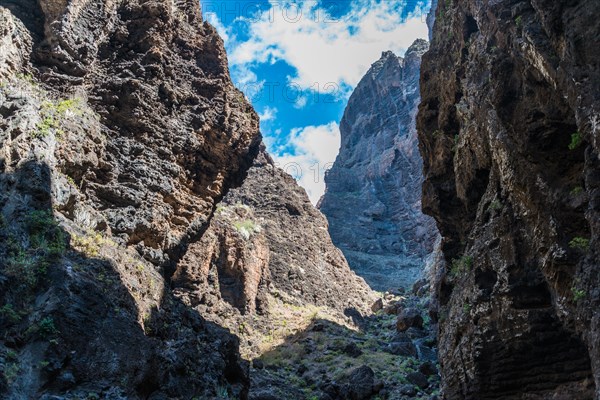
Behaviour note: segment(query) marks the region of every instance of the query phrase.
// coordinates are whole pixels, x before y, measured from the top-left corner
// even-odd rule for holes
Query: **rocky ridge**
[[[0,395],[9,399],[61,399],[94,398],[115,399],[246,398],[250,383],[247,362],[240,357],[240,338],[246,356],[264,350],[259,339],[269,334],[263,324],[280,322],[282,311],[301,311],[301,320],[315,309],[349,325],[371,304],[372,294],[364,282],[352,274],[340,252],[332,245],[326,231],[326,222],[291,178],[275,168],[261,148],[257,114],[230,81],[224,45],[213,27],[203,22],[197,1],[1,1],[0,6],[0,277]],[[273,186],[281,193],[272,197]]]
[[[435,218],[443,238],[442,247],[446,263],[436,274],[437,318],[440,322],[439,347],[444,398],[450,399],[600,399],[599,307],[598,252],[600,189],[599,131],[600,53],[596,44],[600,38],[600,3],[579,1],[448,1],[438,2],[430,51],[424,55],[421,70],[421,104],[417,123],[425,170],[423,209]]]
[[[423,214],[421,208],[422,162],[419,152],[415,121],[419,100],[419,74],[421,57],[429,47],[425,40],[417,40],[407,51],[403,59],[390,52],[384,52],[380,60],[374,63],[357,86],[349,100],[340,124],[341,142],[340,153],[325,178],[327,188],[317,207],[328,217],[330,233],[334,242],[344,253],[351,267],[367,280],[372,287],[381,290],[402,286],[410,287],[422,273],[426,258],[432,252],[437,234],[433,219]]]

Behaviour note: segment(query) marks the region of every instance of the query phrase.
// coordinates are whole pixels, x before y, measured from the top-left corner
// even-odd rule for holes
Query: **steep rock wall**
[[[173,287],[178,296],[208,319],[229,327],[233,331],[244,325],[242,335],[250,345],[243,345],[244,355],[255,356],[261,353],[261,348],[272,347],[274,339],[273,327],[281,323],[289,325],[289,330],[303,329],[309,321],[293,321],[293,316],[278,315],[284,307],[303,315],[317,313],[350,325],[367,312],[375,299],[372,292],[363,279],[352,273],[341,251],[334,246],[328,233],[326,219],[311,203],[305,191],[297,185],[292,177],[275,167],[273,161],[262,149],[241,186],[231,189],[220,203],[208,229],[201,240],[191,245],[173,277]]]
[[[422,54],[429,48],[425,40],[417,40],[407,51],[403,59],[387,51],[370,69],[357,86],[350,98],[340,125],[341,141],[340,153],[325,178],[327,189],[318,206],[328,219],[330,232],[334,243],[342,249],[351,266],[375,288],[385,290],[395,286],[409,287],[417,280],[423,268],[424,260],[433,249],[436,233],[433,219],[422,214],[421,207],[422,163],[418,148],[415,120],[419,98],[419,68]]]
[[[212,316],[230,304],[241,313],[269,312],[264,302],[267,282],[288,282],[285,268],[277,269],[277,249],[264,234],[250,237],[251,226],[225,227],[217,205],[230,189],[242,185],[259,154],[261,140],[256,113],[230,80],[223,43],[212,26],[202,21],[198,3],[192,0],[132,1],[1,1],[0,9],[0,397],[11,399],[60,398],[163,399],[232,397],[246,399],[249,384],[247,363],[239,358],[238,330],[222,328],[235,326],[235,315]],[[352,276],[341,283],[335,294],[312,299],[316,303],[329,301],[342,317],[346,307],[365,307],[358,298],[369,301],[371,293],[364,283]],[[208,303],[209,311],[197,309],[180,289],[180,278],[196,271],[224,276],[203,287],[208,297],[212,288],[221,294]],[[331,260],[321,259],[310,267],[347,276],[352,272],[324,233],[310,240],[334,254]],[[284,189],[295,193],[303,207],[309,207],[305,192],[279,170],[268,175]],[[290,226],[285,235],[316,234],[322,221],[306,218],[303,233]],[[268,181],[254,188],[256,196],[269,197]],[[290,255],[301,259],[307,254],[290,247]],[[297,302],[311,300],[308,295],[299,295]],[[316,218],[317,210],[303,211]],[[307,285],[303,292],[317,291]],[[301,276],[294,286],[304,285]]]
[[[579,1],[448,1],[438,3],[430,51],[424,55],[421,73],[421,103],[418,119],[419,140],[425,166],[423,209],[437,220],[447,266],[439,273],[436,289],[440,323],[439,344],[445,395],[449,399],[598,399],[600,383],[598,264],[599,260],[599,134],[600,53],[596,44],[600,38],[600,3]]]

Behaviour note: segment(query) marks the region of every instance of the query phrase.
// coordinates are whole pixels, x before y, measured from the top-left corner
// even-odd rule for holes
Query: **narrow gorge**
[[[434,0],[427,19],[430,41],[416,40],[401,57],[386,50],[356,85],[340,121],[341,149],[326,177],[326,191],[316,208],[294,178],[278,168],[251,102],[233,83],[223,40],[196,0],[0,0],[0,399],[15,400],[384,400],[600,400],[600,288],[599,284],[600,174],[600,2],[576,0]]]
[[[325,177],[326,191],[317,207],[327,216],[332,240],[344,253],[351,267],[373,287],[379,290],[410,286],[422,276],[423,266],[434,249],[437,233],[433,219],[424,215],[421,210],[422,160],[418,148],[416,117],[419,101],[419,77],[421,58],[428,48],[428,43],[421,39],[413,43],[402,59],[388,51],[373,65],[359,83],[351,96],[340,124],[341,146],[339,155]]]

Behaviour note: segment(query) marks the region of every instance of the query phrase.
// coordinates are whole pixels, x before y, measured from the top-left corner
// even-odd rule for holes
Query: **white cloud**
[[[214,27],[215,27],[219,35],[223,40],[226,43],[231,39],[229,30],[223,24],[215,13],[206,13],[202,16]]]
[[[302,109],[303,108],[307,105],[308,99],[306,96],[301,96],[297,98],[297,99],[294,103],[294,108],[298,109]]]
[[[277,149],[271,149],[278,166],[297,179],[299,183],[307,192],[312,203],[315,205],[324,192],[325,188],[324,177],[324,172],[331,167],[339,151],[340,143],[340,136],[339,127],[335,121],[324,125],[303,127],[292,129],[289,135],[289,144],[295,152],[282,152]]]
[[[345,19],[328,23],[325,11],[317,8],[317,2],[310,1],[301,3],[302,11],[301,17],[296,21],[297,10],[293,9],[286,14],[281,7],[274,7],[255,19],[247,19],[249,40],[236,43],[230,55],[231,65],[254,65],[282,60],[296,68],[298,74],[292,79],[304,89],[332,82],[341,86],[345,84],[354,87],[367,70],[372,62],[378,59],[382,51],[391,50],[401,55],[417,37],[427,38],[427,27],[422,17],[423,7],[418,7],[414,13],[403,19],[398,9],[399,1],[365,0],[355,0]]]
[[[278,111],[277,108],[266,106],[268,107],[265,107],[262,113],[259,113],[259,117],[261,122],[264,122],[274,120]]]
[[[407,0],[343,0],[352,2],[344,20],[334,20],[320,7],[318,1],[309,1],[290,3],[302,9],[300,18],[293,7],[287,14],[281,9],[282,1],[271,1],[271,9],[255,15],[241,15],[236,18],[234,27],[225,27],[214,14],[208,20],[213,24],[224,39],[229,52],[229,62],[233,79],[251,101],[273,87],[270,79],[258,81],[257,73],[264,77],[259,69],[279,61],[283,61],[295,68],[295,74],[279,84],[284,85],[289,89],[298,89],[298,96],[288,99],[296,109],[304,108],[310,95],[334,94],[338,100],[347,100],[353,89],[374,61],[378,59],[383,51],[390,50],[400,55],[418,38],[427,38],[428,30],[425,21],[425,4],[429,4],[430,0],[423,0],[412,14],[402,18],[402,8],[406,6]],[[278,128],[273,135],[265,134],[264,141],[277,162],[305,188],[312,202],[316,204],[325,189],[323,178],[324,172],[333,162],[339,151],[340,141],[339,127],[334,121],[324,125],[300,127],[291,130],[286,144],[282,146],[282,132]],[[277,108],[265,107],[260,115],[262,122],[273,121],[277,113]],[[240,28],[246,31],[241,35]],[[281,113],[287,112],[283,107]]]

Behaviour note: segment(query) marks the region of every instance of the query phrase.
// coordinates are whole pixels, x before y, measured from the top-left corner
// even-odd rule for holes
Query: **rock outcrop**
[[[0,397],[10,399],[99,398],[116,399],[247,398],[249,382],[248,363],[240,359],[238,338],[244,331],[234,323],[260,313],[265,324],[276,317],[270,302],[316,307],[326,306],[341,318],[350,318],[369,306],[371,293],[365,282],[354,276],[326,233],[324,220],[291,178],[272,167],[262,150],[257,115],[230,80],[223,43],[212,26],[204,23],[196,0],[126,1],[22,1],[0,0],[0,372]],[[281,219],[277,210],[285,210],[290,219]],[[327,287],[323,277],[337,282]]]
[[[320,210],[327,216],[332,240],[343,251],[353,270],[365,278],[373,288],[383,290],[393,287],[410,287],[422,272],[425,257],[432,251],[437,233],[432,219],[421,212],[422,161],[418,149],[415,120],[419,99],[419,69],[422,55],[429,47],[425,40],[417,40],[407,51],[403,59],[387,51],[370,69],[357,86],[350,98],[340,125],[341,137],[340,153],[325,178],[327,189],[319,204]]]
[[[581,1],[446,1],[438,4],[430,51],[424,55],[421,70],[421,104],[418,119],[419,140],[425,167],[423,209],[435,218],[443,239],[442,246],[447,266],[439,271],[436,287],[440,326],[439,347],[445,399],[600,399],[600,294],[599,285],[600,171],[599,114],[600,72],[600,3]]]
[[[220,203],[208,229],[201,240],[191,245],[173,277],[173,287],[178,296],[208,319],[233,330],[244,327],[241,337],[248,339],[249,346],[243,345],[244,354],[250,356],[260,355],[265,345],[275,340],[273,327],[282,321],[292,329],[304,329],[311,320],[297,321],[291,316],[278,316],[282,308],[298,311],[302,319],[317,311],[351,324],[354,318],[369,312],[369,307],[374,301],[373,294],[364,281],[351,272],[340,250],[333,245],[328,233],[326,219],[310,202],[304,190],[297,185],[292,177],[275,167],[271,158],[262,149],[242,185],[231,189]],[[292,326],[294,322],[304,322],[304,326]]]

